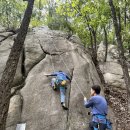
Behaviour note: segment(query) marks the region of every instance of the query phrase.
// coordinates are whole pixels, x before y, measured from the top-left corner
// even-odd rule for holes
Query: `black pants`
[[[90,122],[89,125],[89,130],[94,130],[94,126],[96,128],[98,128],[98,123],[96,122]],[[99,123],[99,130],[106,130],[106,124]]]

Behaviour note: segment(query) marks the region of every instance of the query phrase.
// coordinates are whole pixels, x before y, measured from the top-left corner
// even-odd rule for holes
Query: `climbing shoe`
[[[61,104],[63,109],[65,110],[69,110],[68,109],[65,104],[65,103],[62,102]]]
[[[67,89],[67,86],[65,86],[65,89]]]

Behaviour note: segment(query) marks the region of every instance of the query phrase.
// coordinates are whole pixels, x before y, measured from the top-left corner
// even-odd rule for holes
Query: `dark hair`
[[[59,70],[59,72],[62,72],[62,70]]]
[[[91,87],[95,92],[96,94],[100,94],[101,89],[99,85],[94,85]]]

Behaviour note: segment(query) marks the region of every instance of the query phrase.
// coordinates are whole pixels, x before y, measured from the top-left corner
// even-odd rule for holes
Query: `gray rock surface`
[[[9,39],[2,42],[0,46],[0,78],[5,67],[6,63],[7,60],[12,46],[13,42],[13,41],[10,37]]]
[[[108,50],[107,61],[111,61],[114,62],[112,61],[117,62],[118,58],[119,60],[118,50],[117,52],[117,47],[115,45],[109,44],[108,46]],[[104,62],[105,54],[105,46],[103,42],[102,41],[99,45],[97,54],[98,56],[98,60],[102,62],[103,60]]]
[[[82,90],[86,96],[89,95],[89,90],[94,81],[100,85],[100,81],[97,74],[94,66],[89,55],[84,53],[86,52],[77,46],[81,46],[80,45],[72,43],[68,41],[63,37],[57,37],[60,36],[49,31],[42,33],[43,30],[37,30],[34,37],[39,39],[41,47],[44,51],[53,55],[46,54],[45,58],[43,59],[36,65],[30,71],[26,80],[26,84],[22,90],[20,91],[23,96],[24,100],[24,104],[22,114],[22,122],[26,121],[27,125],[27,129],[35,130],[38,129],[43,129],[48,130],[52,129],[57,130],[63,130],[68,129],[73,130],[80,129],[84,130],[87,129],[87,124],[89,117],[87,120],[87,111],[83,105],[83,97],[80,92],[78,88],[77,83]],[[70,88],[68,88],[68,96],[67,101],[69,105],[69,111],[64,111],[61,107],[59,97],[59,93],[52,90],[49,85],[51,78],[47,78],[44,74],[46,73],[50,73],[55,70],[63,70],[68,73],[72,74],[73,72],[73,77]],[[30,104],[29,106],[26,104]],[[91,76],[90,74],[91,71]],[[31,85],[31,90],[30,88]]]
[[[14,130],[14,126],[16,129],[16,124],[21,121],[21,117],[22,107],[22,102],[23,104],[22,100],[23,101],[21,96],[20,95],[16,95],[12,97],[10,101],[10,104],[8,113],[7,124],[6,124],[8,129],[6,130],[10,129],[9,130],[11,129]]]
[[[117,47],[113,45],[109,45],[108,47],[108,51],[107,60],[106,62],[102,62],[104,58],[105,51],[105,47],[103,43],[102,42],[99,46],[98,51],[98,60],[101,61],[100,66],[101,69],[104,75],[105,80],[108,85],[113,86],[118,88],[122,88],[125,89],[125,85],[124,81],[123,72],[121,66],[118,61],[119,60],[118,55]]]

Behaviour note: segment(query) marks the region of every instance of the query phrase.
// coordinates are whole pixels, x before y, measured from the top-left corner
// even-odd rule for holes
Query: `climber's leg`
[[[61,103],[65,103],[65,88],[64,87],[60,87],[60,95]]]
[[[91,121],[89,124],[89,130],[99,130],[98,127],[98,123]]]
[[[65,91],[66,91],[65,87],[61,87],[60,85],[60,98],[62,107],[66,110],[68,109],[65,104]]]
[[[99,128],[99,130],[106,130],[107,125],[102,123],[100,123]]]
[[[90,122],[89,125],[89,130],[94,130],[93,123],[94,122]]]
[[[52,88],[55,90],[56,90],[56,78],[52,78],[51,83]]]

